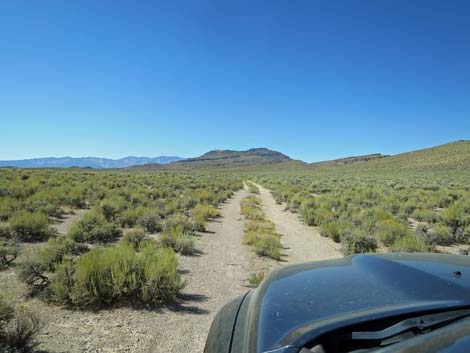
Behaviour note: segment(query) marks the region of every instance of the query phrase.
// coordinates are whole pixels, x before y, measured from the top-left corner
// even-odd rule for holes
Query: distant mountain
[[[175,169],[198,168],[227,167],[263,166],[284,164],[303,165],[304,162],[294,160],[282,153],[264,148],[254,148],[246,151],[222,150],[216,150],[210,151],[198,157],[176,161],[163,166],[159,164],[148,164],[134,167],[130,167],[133,169],[142,170]]]
[[[129,156],[121,159],[113,159],[93,157],[84,157],[80,158],[68,157],[61,157],[57,158],[53,157],[41,158],[18,160],[0,161],[0,167],[38,168],[67,168],[71,167],[103,169],[112,168],[120,168],[151,163],[165,164],[184,159],[176,156],[140,157]]]

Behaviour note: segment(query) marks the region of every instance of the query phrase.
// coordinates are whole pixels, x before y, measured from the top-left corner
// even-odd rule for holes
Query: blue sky
[[[470,1],[353,0],[345,1],[290,0],[248,1],[242,0],[120,1],[6,0],[0,2],[0,160],[50,156],[100,156],[107,157],[172,155],[195,156],[212,149],[244,149],[263,146],[281,151],[295,158],[311,161],[375,152],[392,154],[470,137]]]

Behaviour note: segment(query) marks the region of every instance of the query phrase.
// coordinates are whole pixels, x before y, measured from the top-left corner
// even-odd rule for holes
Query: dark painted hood
[[[440,308],[470,306],[470,257],[464,256],[425,254],[416,255],[408,254],[388,254],[386,255],[359,255],[331,261],[314,262],[286,267],[273,273],[254,291],[244,301],[241,311],[246,313],[239,319],[245,321],[244,330],[236,330],[235,334],[250,336],[245,343],[251,347],[250,351],[265,352],[279,349],[283,352],[294,352],[309,340],[332,329],[372,319]]]

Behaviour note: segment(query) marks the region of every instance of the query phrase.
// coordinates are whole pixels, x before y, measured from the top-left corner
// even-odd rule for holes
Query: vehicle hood
[[[313,338],[333,329],[367,320],[441,308],[461,307],[470,305],[470,260],[469,256],[426,254],[385,254],[383,255],[358,255],[330,261],[313,262],[285,267],[272,273],[260,286],[247,297],[244,304],[246,313],[240,319],[246,320],[245,327],[248,333],[252,333],[249,343],[250,351],[265,352],[276,350],[280,352],[297,352],[298,348]]]

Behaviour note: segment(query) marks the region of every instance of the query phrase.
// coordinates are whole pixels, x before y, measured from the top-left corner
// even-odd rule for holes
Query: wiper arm
[[[437,325],[453,321],[470,315],[470,309],[465,309],[463,310],[457,310],[421,316],[419,317],[406,319],[380,331],[360,332],[352,332],[351,335],[353,340],[382,340],[412,329],[417,329],[420,331],[430,328]]]

